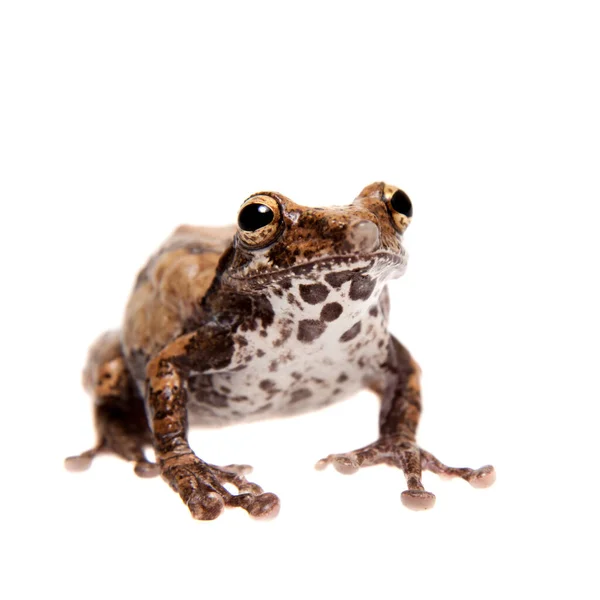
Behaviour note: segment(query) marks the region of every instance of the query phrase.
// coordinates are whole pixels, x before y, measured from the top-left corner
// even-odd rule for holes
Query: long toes
[[[318,461],[317,462],[314,466],[315,469],[320,471],[325,469],[330,463],[331,462],[329,457],[325,458],[323,458]]]
[[[280,505],[279,499],[275,494],[269,493],[262,493],[258,495],[254,495],[249,493],[243,493],[238,495],[230,497],[227,502],[228,506],[235,507],[240,507],[246,510],[252,517],[264,519],[273,518],[279,513]]]
[[[142,478],[149,478],[157,476],[160,474],[160,467],[158,464],[150,462],[144,459],[139,461],[135,463],[134,470],[136,475]]]
[[[225,504],[222,497],[216,491],[212,491],[207,493],[197,493],[192,495],[188,500],[187,505],[193,517],[194,518],[200,520],[214,520],[223,512]]]
[[[245,481],[240,483],[236,483],[237,486],[240,493],[248,493],[257,496],[263,493],[262,487],[257,484],[250,482]]]
[[[89,469],[92,463],[95,453],[90,452],[86,452],[79,455],[69,457],[64,460],[64,465],[66,469],[71,472],[81,472],[85,471]]]
[[[360,463],[354,456],[347,454],[342,454],[338,455],[331,455],[318,461],[315,465],[315,470],[323,470],[331,463],[337,471],[343,474],[352,474],[358,471],[360,467]]]
[[[222,470],[230,472],[239,475],[243,476],[249,474],[253,471],[253,467],[251,465],[241,464],[231,464],[219,468]]]
[[[280,508],[280,502],[278,497],[272,493],[263,493],[257,496],[254,496],[252,500],[246,508],[248,512],[252,517],[260,519],[270,519],[275,517],[278,515]]]
[[[496,473],[494,467],[490,465],[485,466],[473,471],[467,480],[473,487],[478,488],[486,488],[490,486],[495,482],[496,478]]]
[[[334,458],[333,463],[334,468],[340,473],[345,474],[353,474],[359,470],[360,466],[359,462],[354,457],[346,455],[341,455]]]
[[[411,510],[418,511],[431,509],[435,504],[436,498],[434,494],[423,490],[404,490],[401,495],[401,501],[403,505]]]

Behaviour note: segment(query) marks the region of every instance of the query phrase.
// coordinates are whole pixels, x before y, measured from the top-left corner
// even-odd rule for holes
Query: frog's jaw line
[[[349,269],[354,271],[361,270],[372,272],[375,277],[381,277],[386,272],[385,280],[397,278],[404,274],[407,265],[408,253],[404,250],[399,254],[381,252],[364,255],[357,254],[328,256],[316,260],[306,261],[284,269],[274,269],[265,255],[256,258],[252,265],[242,271],[242,276],[226,275],[223,280],[231,279],[237,287],[242,281],[248,285],[257,284],[264,286],[291,277],[293,278],[312,275],[311,279],[316,279],[323,273],[329,273]],[[264,273],[255,273],[259,268],[264,268]]]

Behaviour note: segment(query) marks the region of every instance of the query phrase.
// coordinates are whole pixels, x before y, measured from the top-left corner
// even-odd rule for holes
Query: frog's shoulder
[[[188,321],[197,317],[203,299],[213,280],[221,257],[231,246],[236,227],[200,227],[184,225],[177,228],[140,272],[127,306],[123,331],[124,344],[127,350],[141,350],[144,354],[151,356],[183,332]]]
[[[164,243],[139,274],[136,287],[148,285],[160,295],[164,303],[176,305],[185,311],[187,304],[201,300],[213,279],[221,256],[231,246],[235,232],[235,226],[215,227],[204,227],[188,225],[183,225],[178,227]]]

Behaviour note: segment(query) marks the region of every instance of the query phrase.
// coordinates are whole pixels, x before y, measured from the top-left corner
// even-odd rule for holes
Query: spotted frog
[[[316,465],[319,470],[330,464],[343,474],[376,464],[393,465],[404,472],[408,488],[400,494],[403,505],[416,510],[432,508],[436,498],[421,485],[422,469],[462,478],[478,488],[492,484],[496,475],[491,465],[477,469],[448,467],[416,444],[416,432],[421,412],[420,369],[409,353],[387,329],[390,304],[386,283],[404,273],[407,259],[402,237],[412,218],[412,204],[405,192],[382,182],[367,186],[349,207],[304,208],[279,193],[265,192],[251,196],[241,205],[236,227],[210,228],[181,225],[139,273],[125,313],[122,329],[106,333],[92,346],[84,372],[84,386],[93,397],[97,443],[92,449],[66,460],[68,470],[86,470],[96,455],[108,451],[134,463],[134,472],[143,478],[159,474],[178,493],[195,519],[213,520],[227,507],[241,507],[254,517],[274,516],[279,511],[279,498],[246,479],[248,465],[214,466],[195,455],[188,442],[188,425],[216,426],[276,416],[292,415],[325,407],[367,388],[380,397],[379,438],[367,447],[321,459]],[[143,452],[152,445],[157,462],[150,462]]]

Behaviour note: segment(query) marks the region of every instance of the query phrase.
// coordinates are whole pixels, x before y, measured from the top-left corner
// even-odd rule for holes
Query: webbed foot
[[[114,453],[126,459],[134,462],[134,473],[138,476],[144,478],[154,477],[160,474],[160,468],[157,464],[147,460],[141,447],[137,447],[128,451],[119,452],[103,443],[78,455],[67,457],[64,461],[65,468],[71,472],[82,472],[89,469],[95,457],[102,453]]]
[[[278,514],[280,506],[279,499],[275,494],[265,493],[261,487],[254,483],[248,482],[245,476],[253,469],[247,465],[231,465],[220,467],[206,463],[191,453],[180,455],[174,455],[161,460],[162,476],[177,493],[188,507],[193,517],[200,520],[214,520],[223,512],[224,507],[240,507],[256,518],[273,518]],[[234,495],[225,487],[226,483],[235,486],[239,493]]]
[[[384,436],[372,444],[348,453],[330,455],[318,461],[315,467],[319,470],[325,469],[327,465],[332,464],[337,471],[344,474],[352,474],[362,467],[383,464],[394,466],[402,470],[406,478],[408,489],[401,493],[401,502],[408,508],[414,510],[424,510],[432,508],[435,503],[435,495],[424,490],[421,480],[422,470],[428,470],[444,476],[459,477],[470,483],[473,487],[480,488],[488,487],[494,483],[496,476],[494,468],[490,465],[475,469],[450,467],[442,463],[430,453],[420,448],[413,442],[401,436]]]

